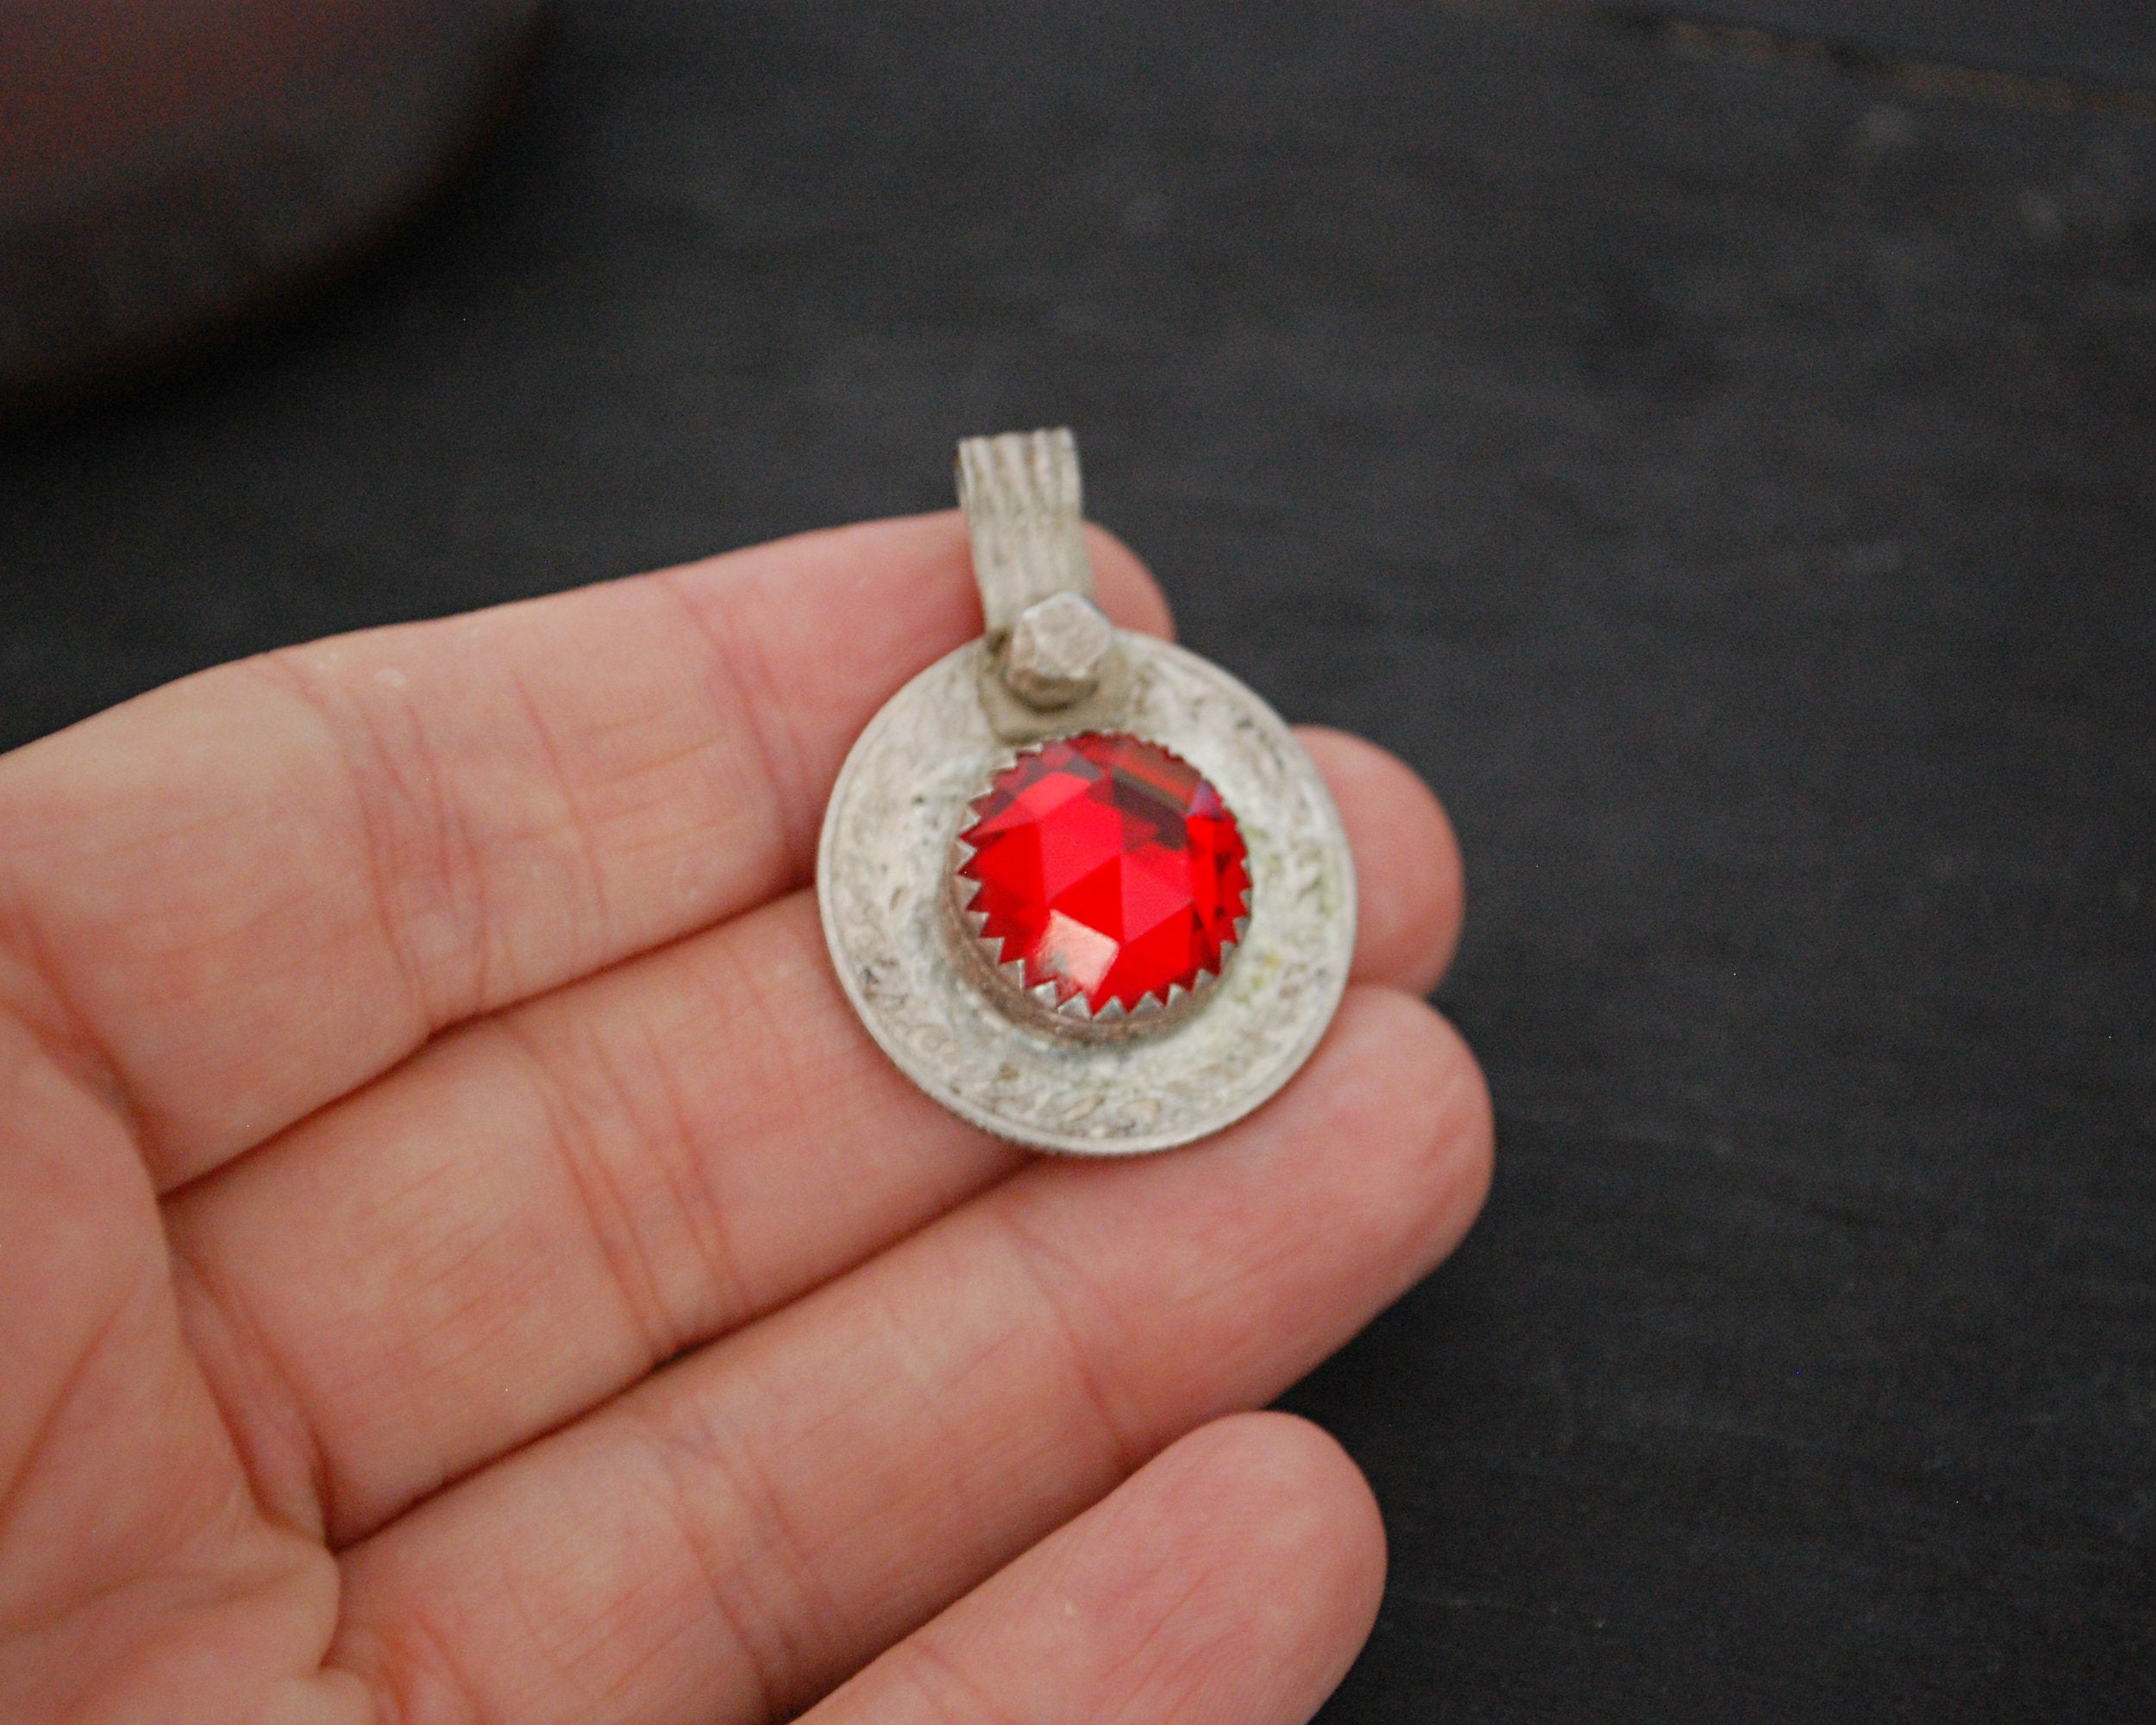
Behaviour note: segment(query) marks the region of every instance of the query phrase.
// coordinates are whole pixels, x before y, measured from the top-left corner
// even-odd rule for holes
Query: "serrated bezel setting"
[[[1085,989],[1049,979],[1030,982],[1024,957],[1006,956],[1006,942],[991,931],[991,918],[975,906],[983,885],[964,871],[978,852],[966,839],[1007,777],[1022,762],[1054,743],[1104,733],[1072,731],[1003,752],[965,806],[949,850],[949,933],[968,972],[1001,1009],[1018,1021],[1054,1036],[1097,1042],[1160,1034],[1187,1019],[1211,994],[1226,974],[1250,926],[1252,889],[1237,819],[1223,798],[1220,806],[1236,838],[1236,865],[1242,880],[1240,911],[1231,919],[1232,934],[1220,941],[1214,961],[1130,1001],[1111,997],[1096,1010]],[[1135,737],[1132,740],[1156,750],[1185,771],[1199,771],[1161,739]],[[1217,798],[1219,794],[1200,773],[1198,783]]]

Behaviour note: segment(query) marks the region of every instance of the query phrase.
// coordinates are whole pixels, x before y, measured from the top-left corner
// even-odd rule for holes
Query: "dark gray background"
[[[1350,1445],[1387,1505],[1394,1577],[1376,1636],[1328,1720],[2147,1719],[2156,1716],[2156,110],[2147,9],[1842,4],[1645,8],[592,4],[562,6],[523,101],[475,175],[359,280],[198,374],[22,434],[0,452],[0,742],[19,743],[184,670],[272,643],[580,583],[842,519],[943,505],[956,435],[1052,422],[1079,429],[1093,506],[1160,571],[1188,637],[1291,714],[1364,730],[1414,762],[1451,804],[1471,869],[1467,944],[1440,997],[1480,1050],[1498,1102],[1501,1170],[1487,1217],[1456,1259],[1289,1398]],[[1986,72],[1938,97],[1940,62]]]

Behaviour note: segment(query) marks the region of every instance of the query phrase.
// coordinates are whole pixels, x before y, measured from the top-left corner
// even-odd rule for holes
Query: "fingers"
[[[512,1716],[523,1721],[767,1720],[797,1708],[1092,1502],[1175,1436],[1225,1412],[1264,1402],[1329,1352],[1447,1251],[1470,1220],[1488,1182],[1490,1116],[1477,1072],[1458,1038],[1419,1001],[1357,987],[1305,1078],[1236,1129],[1184,1151],[1119,1163],[1037,1162],[838,1281],[672,1367],[594,1415],[498,1463],[347,1552],[347,1634],[336,1659],[392,1697],[392,1716]]]
[[[1360,737],[1321,727],[1298,727],[1299,738],[1327,781],[1347,831],[1357,872],[1359,906],[1355,970],[1413,994],[1428,993],[1446,969],[1457,946],[1464,910],[1464,875],[1458,844],[1444,810],[1426,784],[1397,756]]]
[[[135,1148],[110,1112],[57,1070],[28,1029],[0,1011],[0,1717],[16,1720],[253,1717],[265,1672],[317,1670],[335,1615],[335,1568],[325,1551],[258,1517],[218,1413],[185,1347],[170,1295],[158,1208]],[[153,1634],[144,1626],[184,1622],[187,1634]]]
[[[1019,1154],[962,1125],[912,1088],[869,1042],[836,985],[810,896],[803,893],[438,1041],[401,1070],[173,1200],[168,1227],[191,1333],[250,1458],[259,1490],[288,1519],[347,1543],[449,1480],[616,1393],[674,1354],[780,1306],[905,1235],[1020,1164]],[[1452,940],[1457,864],[1428,794],[1392,757],[1354,739],[1321,732],[1323,757],[1357,851],[1363,915],[1357,975],[1420,988]]]
[[[1018,1164],[1020,1154],[964,1125],[917,1092],[866,1038],[830,971],[812,897],[803,891],[667,950],[439,1040],[396,1073],[182,1195],[168,1211],[189,1332],[246,1450],[260,1494],[287,1518],[345,1544],[474,1466],[611,1396],[680,1351],[783,1303],[931,1219]]]
[[[887,1653],[805,1716],[805,1725],[1085,1725],[1108,1719],[1143,1725],[1303,1725],[1337,1684],[1366,1637],[1378,1604],[1384,1568],[1383,1532],[1366,1484],[1338,1446],[1315,1427],[1281,1414],[1248,1414],[1219,1421],[1179,1441],[1112,1494]]]
[[[443,1026],[548,988],[763,900],[807,877],[818,813],[852,737],[902,681],[980,628],[962,523],[950,513],[813,534],[675,570],[445,621],[367,631],[213,670],[144,697],[0,761],[0,1002],[31,1019],[132,1118],[160,1190],[193,1177],[385,1069]],[[1165,628],[1159,594],[1130,554],[1098,532],[1091,542],[1103,605],[1126,625]]]

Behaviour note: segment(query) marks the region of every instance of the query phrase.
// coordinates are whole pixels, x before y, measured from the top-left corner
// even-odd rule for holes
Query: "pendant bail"
[[[1082,487],[1075,438],[1068,428],[963,439],[957,447],[957,487],[969,535],[975,579],[981,598],[987,644],[996,680],[1028,708],[1038,712],[1059,709],[1086,699],[1096,691],[1113,645],[1112,629],[1094,603],[1094,580],[1082,530]]]
[[[1082,491],[1075,442],[1070,430],[1060,429],[962,439],[957,448],[957,486],[960,505],[966,517],[989,644],[995,649],[1004,645],[1022,613],[1039,601],[1067,591],[1091,602],[1094,586],[1081,528]]]

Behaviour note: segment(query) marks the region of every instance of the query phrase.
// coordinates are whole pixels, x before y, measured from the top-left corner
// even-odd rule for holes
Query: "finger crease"
[[[774,1722],[785,1716],[802,1660],[799,1649],[787,1646],[780,1614],[741,1596],[738,1581],[753,1571],[751,1561],[724,1564],[716,1553],[697,1502],[710,1490],[704,1471],[716,1472],[720,1484],[764,1536],[746,1543],[756,1562],[775,1548],[795,1591],[812,1595],[806,1560],[797,1546],[790,1523],[779,1508],[768,1479],[744,1457],[730,1457],[718,1441],[692,1441],[664,1422],[630,1404],[624,1410],[663,1485],[660,1505],[688,1557],[714,1615],[735,1647],[756,1692],[759,1721]],[[752,1619],[770,1626],[779,1647],[768,1650],[750,1630]]]
[[[616,950],[616,925],[596,838],[578,806],[573,779],[542,708],[512,658],[509,662],[509,677],[567,818],[567,825],[575,839],[599,936],[598,953]]]
[[[205,1264],[197,1263],[168,1232],[168,1251],[176,1290],[196,1296],[182,1308],[215,1324],[230,1351],[244,1360],[240,1376],[252,1389],[244,1398],[223,1373],[205,1369],[201,1374],[228,1429],[236,1436],[235,1448],[254,1502],[266,1518],[313,1540],[335,1524],[333,1478],[327,1452],[291,1376],[245,1306],[218,1282]],[[279,1457],[298,1464],[293,1471],[304,1484],[304,1501],[294,1504],[274,1475],[272,1458],[262,1453],[272,1433],[279,1433]]]
[[[21,1451],[21,1458],[13,1472],[0,1485],[0,1527],[4,1527],[12,1515],[18,1497],[34,1472],[68,1406],[96,1361],[141,1294],[143,1276],[130,1277],[120,1296],[91,1328],[71,1366],[47,1402],[44,1415]]]
[[[1014,1258],[1037,1295],[1066,1358],[1075,1383],[1097,1425],[1118,1480],[1133,1472],[1152,1450],[1119,1415],[1112,1395],[1063,1290],[1076,1288],[1097,1311],[1112,1310],[1075,1261],[1019,1217],[1015,1204],[1006,1201],[991,1203],[987,1211],[1005,1231]]]
[[[548,1136],[567,1174],[591,1238],[633,1330],[641,1339],[646,1369],[671,1356],[680,1346],[654,1268],[646,1252],[619,1183],[608,1167],[597,1130],[534,1036],[511,1013],[489,1020],[522,1064],[547,1122]],[[619,1088],[602,1054],[594,1050],[593,1067],[619,1096]]]
[[[682,1346],[700,1341],[747,1319],[756,1308],[724,1210],[713,1192],[705,1159],[698,1153],[693,1113],[655,1031],[647,1024],[642,1028],[645,1051],[676,1154],[661,1157],[661,1172],[701,1265],[705,1291],[699,1311],[677,1327]]]
[[[137,1098],[117,1056],[75,1001],[63,968],[53,962],[34,919],[17,900],[12,913],[0,908],[0,943],[24,965],[32,988],[42,994],[42,1013],[21,1003],[11,1014],[44,1055],[87,1096],[110,1111],[147,1157],[153,1144],[144,1107]]]
[[[371,1725],[407,1725],[423,1718],[432,1725],[450,1718],[464,1725],[498,1725],[499,1716],[482,1707],[477,1691],[460,1669],[448,1640],[420,1611],[405,1614],[393,1635],[370,1630],[362,1638],[377,1650],[376,1659],[355,1662],[347,1651],[329,1663],[356,1676],[376,1703],[377,1717]],[[445,1714],[441,1703],[445,1697],[452,1711]],[[427,1697],[423,1705],[419,1697],[423,1686]]]
[[[939,1647],[931,1634],[924,1633],[903,1646],[912,1661],[906,1675],[916,1690],[948,1725],[1022,1725],[1021,1716],[1009,1710],[956,1658]]]
[[[723,722],[730,715],[747,734],[761,769],[757,776],[767,793],[768,830],[774,835],[786,881],[799,880],[809,872],[807,828],[798,827],[790,812],[809,806],[809,787],[798,740],[783,720],[787,706],[754,630],[727,635],[718,629],[682,586],[682,571],[670,569],[650,578],[676,602],[707,648],[726,699],[713,700]]]
[[[242,662],[240,668],[254,673],[301,705],[326,733],[330,754],[345,778],[367,859],[367,878],[384,945],[404,990],[408,1019],[413,1027],[407,1046],[417,1046],[437,1025],[422,964],[411,947],[404,923],[393,905],[393,884],[397,877],[390,844],[365,771],[355,757],[348,731],[297,657],[289,651],[279,651]],[[364,712],[359,720],[369,750],[393,784],[398,781],[393,755]],[[438,814],[431,824],[443,880],[449,878],[447,842]]]

